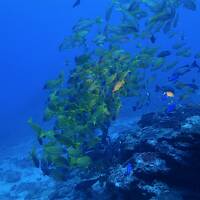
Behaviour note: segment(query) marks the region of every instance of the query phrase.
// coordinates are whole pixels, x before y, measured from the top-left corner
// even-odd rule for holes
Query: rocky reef
[[[119,137],[114,139],[113,143],[118,147],[117,161],[115,165],[110,167],[108,170],[106,181],[106,188],[104,185],[105,193],[110,195],[108,199],[163,199],[163,200],[168,199],[187,199],[196,200],[200,199],[200,174],[199,176],[200,164],[200,106],[193,106],[181,107],[170,113],[149,113],[142,116],[138,123],[138,127],[129,125],[127,129],[119,133]]]
[[[123,143],[121,150],[121,154],[122,162],[129,163],[133,166],[132,173],[128,176],[131,176],[129,183],[118,185],[114,181],[110,181],[113,187],[112,190],[118,190],[119,194],[124,194],[122,199],[193,199],[195,200],[200,199],[200,177],[199,173],[200,167],[200,106],[188,106],[186,107],[181,107],[170,113],[150,113],[142,116],[138,123],[139,127],[137,129],[133,130],[124,131],[118,139]],[[115,177],[115,181],[119,175],[119,166],[114,169],[116,170],[112,170],[111,177]],[[126,174],[123,179],[127,180]]]
[[[84,172],[79,169],[74,169],[68,172],[66,182],[57,182],[47,176],[43,176],[39,169],[34,168],[28,158],[10,160],[13,166],[8,170],[5,163],[10,159],[4,160],[1,165],[1,173],[0,184],[4,185],[0,192],[1,199],[22,199],[55,200],[59,199],[68,200],[89,200],[95,199],[108,200],[112,199],[123,200],[130,200],[134,199],[139,200],[200,200],[200,176],[199,172],[200,168],[200,105],[181,107],[170,113],[151,113],[143,115],[137,123],[133,123],[127,122],[127,128],[124,121],[119,121],[117,125],[118,129],[112,128],[110,132],[111,140],[103,156],[107,165],[106,169],[102,170],[102,172],[89,170]],[[108,149],[111,150],[110,154],[112,162],[107,164],[106,159],[108,155]],[[101,156],[96,154],[96,157]]]

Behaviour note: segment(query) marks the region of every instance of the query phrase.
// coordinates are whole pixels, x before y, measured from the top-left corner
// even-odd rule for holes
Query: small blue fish
[[[130,175],[131,171],[132,173],[133,168],[131,163],[128,163],[126,167],[126,175]]]
[[[176,104],[174,103],[170,104],[169,104],[166,109],[167,114],[168,113],[173,112],[176,108]]]

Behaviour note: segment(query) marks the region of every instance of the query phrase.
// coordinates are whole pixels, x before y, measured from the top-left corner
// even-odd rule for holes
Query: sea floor
[[[24,142],[11,146],[7,146],[1,147],[0,158],[0,200],[42,200],[57,199],[55,196],[56,190],[60,185],[60,183],[54,181],[53,179],[43,175],[40,169],[34,167],[32,161],[30,160],[29,153],[32,147],[35,142],[34,138],[29,138],[29,141]],[[117,121],[113,124],[110,130],[110,136],[113,141],[119,136],[118,134],[122,131],[133,125],[133,123],[137,121],[137,118],[133,119],[128,118],[124,118]],[[65,195],[68,191],[68,194],[58,199],[74,199],[72,189],[75,185],[76,180],[74,178],[74,184],[71,178],[70,181],[65,183],[62,187],[67,185],[69,187],[64,190]],[[83,198],[79,196],[79,199],[85,199]]]
[[[47,176],[43,176],[40,170],[34,167],[29,157],[29,152],[31,148],[33,142],[34,141],[30,139],[26,144],[19,144],[15,146],[2,148],[0,158],[1,162],[0,163],[0,200],[10,200],[39,199],[46,199],[44,198],[32,197],[39,192],[42,195],[45,191],[49,191],[49,188],[53,187],[54,185],[53,181]]]

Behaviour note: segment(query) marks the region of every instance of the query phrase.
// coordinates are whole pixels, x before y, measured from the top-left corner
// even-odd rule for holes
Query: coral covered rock
[[[191,117],[186,118],[186,120],[182,123],[181,127],[181,131],[185,133],[196,133],[200,134],[200,116],[196,115]]]
[[[157,154],[152,152],[146,152],[142,153],[138,153],[134,155],[135,165],[135,169],[137,172],[150,173],[163,172],[168,170],[167,166],[166,168],[166,163],[164,159],[159,158]]]
[[[126,167],[124,167],[120,165],[118,166],[117,167],[112,169],[111,173],[108,179],[109,184],[111,184],[115,186],[117,188],[124,189],[128,189],[130,185],[134,180],[135,182],[135,179],[133,175],[133,172],[132,172],[129,174],[126,173],[127,171]]]

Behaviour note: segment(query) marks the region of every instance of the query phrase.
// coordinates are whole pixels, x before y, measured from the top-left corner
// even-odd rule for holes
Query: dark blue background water
[[[0,144],[10,144],[18,142],[19,139],[26,140],[31,136],[32,132],[27,124],[27,120],[30,116],[39,121],[41,118],[45,100],[45,93],[42,89],[44,82],[50,78],[54,78],[61,69],[67,70],[64,65],[66,57],[70,57],[70,53],[59,53],[58,47],[65,35],[69,34],[74,23],[80,17],[93,17],[99,15],[103,15],[104,11],[109,0],[82,0],[80,8],[72,9],[73,0],[32,0],[28,1],[22,0],[1,0],[0,3],[0,72]],[[195,49],[200,49],[200,27],[200,12],[196,12],[184,11],[181,16],[180,28],[186,33],[188,43]]]

